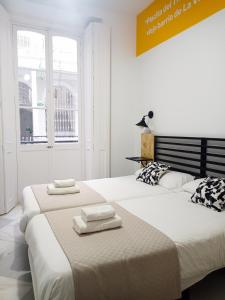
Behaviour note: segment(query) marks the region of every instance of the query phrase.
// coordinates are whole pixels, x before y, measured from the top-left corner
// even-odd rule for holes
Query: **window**
[[[18,95],[20,122],[20,138],[21,144],[26,144],[47,143],[50,141],[57,143],[65,143],[78,142],[79,138],[78,125],[79,115],[78,111],[79,107],[78,102],[79,81],[78,64],[78,51],[77,40],[61,36],[55,36],[51,37],[49,33],[39,33],[27,30],[17,30],[17,37],[18,77]],[[49,52],[45,45],[53,45]],[[47,94],[48,89],[53,92]],[[52,95],[52,100],[48,95]],[[47,82],[47,76],[50,78]]]
[[[53,36],[53,67],[54,89],[55,115],[55,142],[65,142],[78,141],[78,86],[79,82],[78,77],[77,54],[77,42],[74,40],[65,37]]]
[[[20,120],[20,135],[21,143],[43,143],[47,142],[46,117],[46,71],[45,48],[45,36],[38,33],[26,31],[17,31],[18,48],[18,78],[19,98]]]

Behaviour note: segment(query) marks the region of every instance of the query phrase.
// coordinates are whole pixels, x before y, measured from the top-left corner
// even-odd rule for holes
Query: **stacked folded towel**
[[[80,190],[76,183],[74,179],[66,179],[64,180],[54,180],[54,183],[48,184],[47,187],[47,193],[50,195],[61,195],[79,193],[80,191]]]
[[[78,234],[82,234],[101,231],[114,228],[121,227],[122,223],[122,222],[121,218],[117,215],[114,208],[110,205],[103,205],[99,206],[93,206],[85,207],[81,209],[81,216],[74,216],[73,219],[73,227]]]
[[[82,219],[86,222],[96,221],[101,220],[112,218],[114,217],[116,213],[114,208],[110,205],[101,205],[97,206],[92,206],[84,207],[81,209],[81,213]]]
[[[71,187],[75,186],[76,183],[74,179],[65,179],[63,180],[54,180],[54,184],[56,188],[60,188]]]

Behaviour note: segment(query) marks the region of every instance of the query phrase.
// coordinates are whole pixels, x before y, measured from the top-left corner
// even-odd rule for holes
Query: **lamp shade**
[[[138,126],[148,128],[148,126],[145,121],[145,117],[143,117],[141,121],[135,125]]]
[[[151,119],[152,119],[154,115],[153,111],[149,111],[148,113],[148,117]]]

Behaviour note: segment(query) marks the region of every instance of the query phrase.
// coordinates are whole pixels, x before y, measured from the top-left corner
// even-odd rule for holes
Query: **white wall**
[[[225,10],[214,15],[186,31],[160,45],[138,58],[141,80],[141,96],[143,103],[143,108],[147,111],[149,107],[155,112],[154,123],[155,130],[157,134],[191,136],[225,137]]]
[[[138,86],[139,82],[138,66],[138,62],[135,56],[135,46],[136,42],[135,33],[135,18],[121,17],[111,19],[112,33],[112,47],[111,51],[112,55],[111,62],[111,141],[111,172],[112,176],[118,176],[133,173],[135,167],[136,167],[135,163],[125,160],[125,156],[134,156],[139,146],[140,133],[138,129],[135,125],[139,120],[143,114],[142,107],[140,104],[140,98]]]

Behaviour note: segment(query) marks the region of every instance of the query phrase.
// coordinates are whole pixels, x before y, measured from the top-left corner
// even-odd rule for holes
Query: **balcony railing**
[[[21,139],[21,144],[44,144],[48,143],[47,136],[22,136]],[[77,143],[79,140],[77,135],[64,135],[66,136],[60,135],[56,135],[55,138],[55,143]]]

